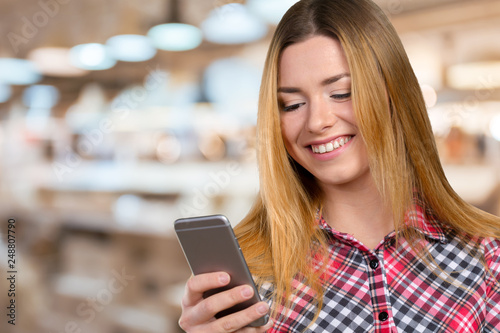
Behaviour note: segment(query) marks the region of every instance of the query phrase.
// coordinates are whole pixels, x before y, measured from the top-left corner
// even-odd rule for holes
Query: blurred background
[[[2,273],[0,295],[3,310],[0,325],[1,332],[180,332],[177,323],[183,286],[190,273],[173,232],[173,221],[178,217],[223,213],[235,224],[245,216],[259,188],[254,146],[257,98],[263,64],[270,37],[284,11],[293,4],[294,0],[81,0],[1,0],[0,5],[0,202]],[[446,174],[455,190],[470,203],[500,216],[500,1],[494,0],[377,0],[398,30],[422,87]],[[15,219],[16,325],[8,325],[9,280],[7,228],[9,218]]]

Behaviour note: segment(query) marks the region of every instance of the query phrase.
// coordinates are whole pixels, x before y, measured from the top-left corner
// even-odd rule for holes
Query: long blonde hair
[[[449,185],[441,165],[420,87],[398,36],[385,14],[371,0],[302,0],[294,5],[285,15],[277,27],[268,52],[260,90],[257,130],[258,158],[260,178],[260,192],[252,209],[236,229],[240,244],[252,272],[258,279],[259,283],[270,282],[274,284],[274,315],[292,293],[291,280],[299,274],[314,291],[318,307],[322,304],[322,293],[318,270],[311,269],[314,255],[326,251],[325,238],[315,222],[318,209],[321,205],[322,194],[313,176],[287,155],[281,133],[277,93],[280,55],[286,47],[316,35],[323,35],[338,39],[343,47],[351,72],[353,105],[359,129],[368,151],[371,173],[382,196],[392,207],[396,230],[409,240],[419,237],[411,228],[403,228],[404,213],[411,209],[415,190],[427,208],[431,210],[442,223],[464,236],[497,237],[500,232],[500,219],[475,208],[462,200]]]

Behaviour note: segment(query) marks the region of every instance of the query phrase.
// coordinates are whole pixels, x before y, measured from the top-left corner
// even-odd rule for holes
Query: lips
[[[330,152],[335,150],[343,146],[353,138],[353,136],[351,135],[345,135],[347,136],[342,136],[338,137],[335,139],[325,143],[317,144],[312,144],[309,146],[313,152],[313,153],[318,154],[322,154]]]

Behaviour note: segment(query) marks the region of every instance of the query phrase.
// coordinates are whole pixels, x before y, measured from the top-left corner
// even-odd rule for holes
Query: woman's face
[[[322,187],[361,184],[370,177],[368,159],[365,145],[358,130],[351,99],[351,82],[350,71],[342,47],[336,39],[324,36],[314,36],[306,40],[290,45],[283,51],[279,66],[278,94],[282,135],[288,152],[294,160],[316,177]]]

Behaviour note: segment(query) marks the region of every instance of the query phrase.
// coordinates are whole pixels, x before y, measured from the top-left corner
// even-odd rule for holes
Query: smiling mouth
[[[327,143],[319,145],[311,145],[310,147],[314,154],[322,154],[330,152],[337,149],[341,147],[351,140],[354,136],[344,136]]]

